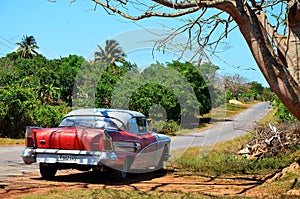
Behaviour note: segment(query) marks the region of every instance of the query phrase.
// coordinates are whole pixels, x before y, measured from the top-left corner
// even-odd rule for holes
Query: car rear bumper
[[[22,158],[25,164],[31,164],[35,162],[40,163],[66,163],[82,165],[91,165],[110,164],[114,164],[118,159],[117,154],[114,152],[93,151],[79,150],[71,150],[49,149],[35,149],[25,148],[22,154]]]
[[[24,163],[27,164],[32,164],[32,163],[36,162],[35,151],[35,149],[27,148],[25,148],[22,153],[21,157],[22,157]]]

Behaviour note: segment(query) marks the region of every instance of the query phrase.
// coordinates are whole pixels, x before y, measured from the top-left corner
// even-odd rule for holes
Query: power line
[[[0,45],[1,44],[6,47],[12,50],[14,50],[14,48],[12,48],[12,47],[5,44],[0,41]]]
[[[1,36],[0,35],[0,39],[4,40],[2,41],[0,41],[0,45],[1,45],[11,50],[15,50],[14,49],[16,45],[16,44]],[[2,56],[6,56],[4,53],[0,52],[1,57]],[[3,42],[4,41],[6,42]]]
[[[6,39],[1,36],[0,37],[3,41],[4,40],[9,43],[15,46],[16,44]]]
[[[2,39],[3,41],[1,41],[0,41],[0,45],[1,45],[11,50],[14,50],[16,45],[16,44],[13,43],[7,39],[3,38],[5,37],[0,36],[0,39]],[[4,43],[3,40],[4,41],[6,41]]]

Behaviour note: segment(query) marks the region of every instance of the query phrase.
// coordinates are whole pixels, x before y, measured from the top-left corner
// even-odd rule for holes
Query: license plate
[[[58,160],[61,161],[76,162],[76,156],[72,155],[59,155]]]

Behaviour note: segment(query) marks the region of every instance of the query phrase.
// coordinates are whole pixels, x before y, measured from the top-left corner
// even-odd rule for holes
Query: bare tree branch
[[[132,16],[125,13],[121,11],[115,7],[109,5],[107,0],[107,3],[104,3],[98,0],[93,0],[95,3],[100,5],[103,7],[108,9],[114,13],[116,13],[125,18],[132,20],[140,20],[145,18],[154,17],[167,17],[169,18],[183,16],[187,14],[193,13],[199,10],[200,8],[197,7],[189,9],[184,11],[172,13],[156,12],[152,12],[150,11],[145,13],[138,16]]]

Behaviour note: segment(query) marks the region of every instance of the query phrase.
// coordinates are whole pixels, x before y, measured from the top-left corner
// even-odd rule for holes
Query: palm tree
[[[22,41],[20,42],[15,43],[20,46],[19,47],[16,51],[21,53],[21,57],[26,58],[32,58],[33,54],[37,55],[39,53],[34,49],[38,49],[37,43],[34,37],[33,36],[29,36],[25,35],[27,36],[23,36]]]
[[[95,52],[94,55],[94,62],[98,62],[101,61],[106,63],[115,65],[115,61],[116,62],[124,63],[125,61],[126,54],[124,52],[122,48],[116,40],[106,40],[106,42],[105,49],[104,49],[99,45],[97,45],[99,49],[99,51]]]

